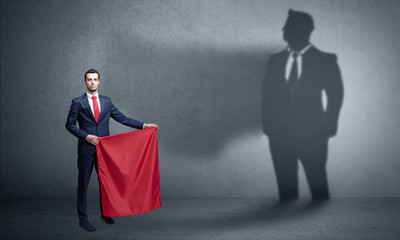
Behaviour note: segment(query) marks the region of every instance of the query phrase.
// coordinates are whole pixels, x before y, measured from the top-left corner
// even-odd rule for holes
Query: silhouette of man
[[[329,199],[329,194],[326,167],[328,148],[328,138],[336,135],[339,114],[343,99],[343,85],[336,55],[320,51],[310,43],[310,35],[314,28],[313,19],[309,14],[297,11],[289,10],[288,17],[283,28],[283,38],[288,44],[287,49],[272,55],[269,60],[263,94],[263,123],[264,133],[268,136],[270,148],[278,185],[280,200],[296,199],[299,195],[298,186],[298,159],[302,163],[313,199]],[[323,92],[326,93],[327,103],[325,110],[323,100]]]

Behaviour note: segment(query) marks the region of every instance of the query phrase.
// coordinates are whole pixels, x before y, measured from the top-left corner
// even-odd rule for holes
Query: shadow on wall
[[[127,99],[134,99],[136,111],[144,114],[143,121],[151,121],[159,124],[159,143],[161,149],[183,156],[187,156],[188,161],[194,157],[201,157],[206,160],[208,156],[212,156],[222,149],[227,142],[243,134],[251,132],[261,133],[262,129],[261,123],[262,115],[260,111],[262,98],[261,91],[268,58],[272,51],[267,48],[263,49],[246,48],[228,49],[223,47],[219,48],[201,43],[188,43],[188,46],[166,46],[152,45],[142,39],[130,39],[127,43],[122,36],[116,44],[125,46],[118,48],[118,52],[110,53],[110,61],[121,62],[110,70],[111,76],[118,76],[122,73],[132,77],[120,80],[125,90],[111,95],[114,102],[123,102]]]
[[[312,17],[308,14],[290,10],[289,16],[283,29],[283,36],[290,48],[270,56],[263,94],[263,126],[264,132],[269,138],[269,142],[281,199],[293,199],[298,198],[298,159],[302,163],[311,192],[314,199],[329,199],[329,194],[326,170],[326,165],[328,154],[328,139],[336,135],[339,114],[343,99],[343,85],[336,55],[322,52],[315,47],[309,44],[309,38],[314,27]],[[325,110],[323,104],[323,92],[326,92],[327,105]]]
[[[227,44],[209,44],[205,41],[182,42],[178,43],[152,39],[136,36],[128,38],[121,33],[110,34],[112,46],[122,46],[117,48],[110,48],[106,55],[111,57],[107,60],[115,63],[110,72],[111,76],[127,75],[119,80],[118,85],[124,86],[124,90],[112,95],[120,97],[114,102],[123,102],[127,99],[135,99],[138,113],[144,113],[139,120],[156,122],[160,125],[159,136],[160,148],[191,160],[200,157],[205,160],[214,156],[230,141],[243,135],[261,133],[262,129],[268,137],[281,200],[298,198],[298,160],[302,162],[313,199],[329,199],[329,193],[326,170],[329,138],[336,135],[339,114],[343,99],[343,85],[336,55],[323,52],[310,44],[310,36],[314,28],[313,19],[309,14],[290,10],[289,16],[283,29],[283,39],[290,45],[288,49],[272,55],[278,48],[266,43],[262,46],[240,45],[233,39],[227,39]],[[322,99],[325,92],[327,102],[325,107]]]

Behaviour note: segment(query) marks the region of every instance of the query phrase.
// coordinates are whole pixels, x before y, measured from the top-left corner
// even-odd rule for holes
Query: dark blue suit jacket
[[[95,135],[99,137],[108,136],[110,135],[109,126],[109,121],[110,117],[122,124],[138,129],[142,129],[144,123],[127,117],[123,114],[114,106],[109,97],[99,95],[101,110],[99,121],[96,123],[95,119],[90,107],[86,92],[85,94],[72,100],[70,110],[67,118],[66,127],[68,131],[78,138],[78,154],[94,154],[96,151],[96,147],[85,140],[89,134]],[[77,121],[79,124],[79,129],[76,125]]]

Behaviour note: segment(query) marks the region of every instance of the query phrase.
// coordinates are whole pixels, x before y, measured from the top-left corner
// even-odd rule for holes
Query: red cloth
[[[112,217],[132,215],[140,214],[151,211],[162,206],[161,205],[159,170],[157,132],[157,128],[149,128],[147,129],[99,138],[99,142],[96,146],[98,162],[98,166],[101,189],[102,207],[104,216]]]

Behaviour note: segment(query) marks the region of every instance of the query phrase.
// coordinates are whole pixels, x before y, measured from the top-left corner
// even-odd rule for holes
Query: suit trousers
[[[97,154],[95,153],[93,154],[78,154],[78,168],[79,172],[78,179],[77,202],[77,206],[78,216],[81,222],[87,220],[87,213],[86,215],[87,207],[87,191],[90,179],[92,174],[93,168],[95,168],[99,185],[100,199],[100,204],[101,216],[103,216],[102,212],[101,195],[100,182],[98,176],[98,167]]]
[[[313,199],[325,199],[329,198],[329,194],[326,167],[328,147],[328,137],[318,133],[307,137],[299,136],[297,134],[286,133],[273,137],[269,137],[270,148],[278,185],[279,195],[282,200],[297,198],[299,197],[298,184],[298,160],[302,163],[308,183]]]

